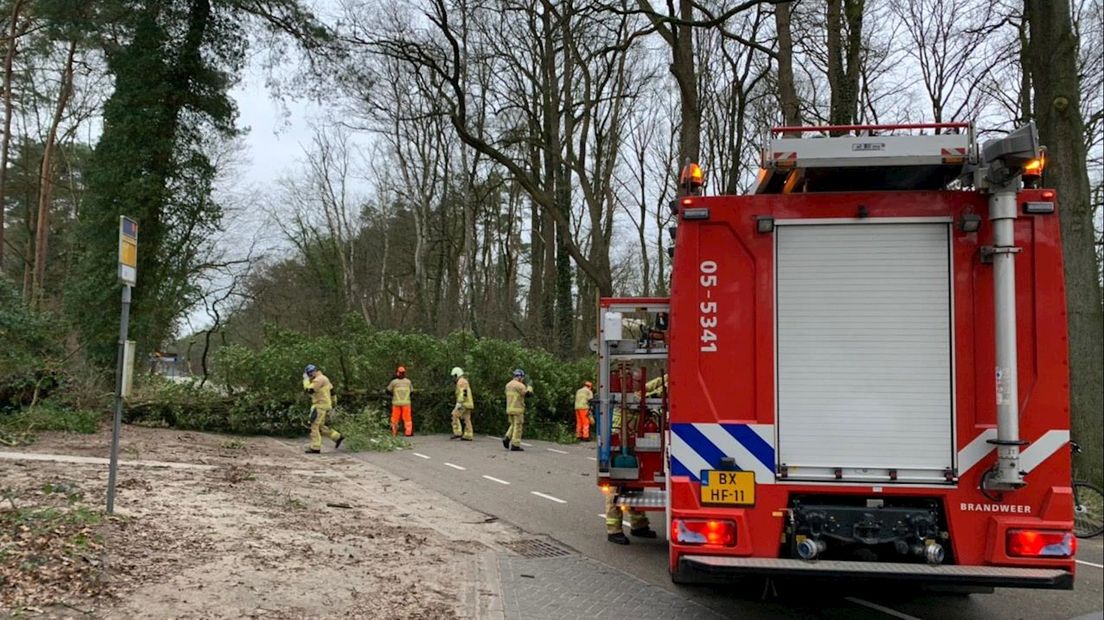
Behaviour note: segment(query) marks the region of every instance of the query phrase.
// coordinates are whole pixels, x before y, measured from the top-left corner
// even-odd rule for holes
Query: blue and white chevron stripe
[[[688,476],[695,481],[699,481],[702,470],[719,469],[722,458],[731,457],[740,470],[755,472],[757,484],[774,484],[775,478],[774,425],[763,424],[675,423],[671,427],[670,455],[671,461],[671,474],[677,476]]]

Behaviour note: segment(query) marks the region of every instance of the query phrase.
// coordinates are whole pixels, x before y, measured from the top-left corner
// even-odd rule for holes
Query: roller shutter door
[[[949,242],[949,223],[891,223],[780,225],[776,228],[776,262],[778,457],[789,479],[942,482],[946,470],[953,467],[952,336]]]

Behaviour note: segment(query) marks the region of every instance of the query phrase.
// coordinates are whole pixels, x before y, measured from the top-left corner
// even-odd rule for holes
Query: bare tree
[[[902,19],[911,44],[905,47],[905,53],[914,59],[919,67],[924,89],[931,107],[931,117],[934,122],[954,121],[969,117],[982,106],[983,91],[981,77],[991,71],[996,61],[984,52],[985,30],[980,26],[990,19],[991,5],[984,3],[937,0],[908,0],[892,4],[894,12]]]
[[[793,58],[794,52],[791,25],[791,2],[784,2],[774,5],[774,20],[778,44],[777,63],[777,70],[778,98],[782,114],[783,124],[790,126],[799,126],[802,122],[800,107],[800,101],[797,93],[793,67]]]
[[[863,23],[865,0],[827,0],[826,22],[827,34],[827,58],[828,78],[831,89],[831,102],[829,116],[830,123],[834,125],[848,125],[857,123],[863,37]]]
[[[66,108],[72,95],[74,76],[74,62],[77,50],[77,42],[74,38],[69,44],[54,112],[44,145],[40,173],[38,212],[36,223],[34,266],[34,279],[32,288],[26,302],[37,305],[41,303],[45,278],[50,224],[50,215],[54,168],[53,155],[57,140],[58,131]]]
[[[25,31],[26,23],[22,18],[22,13],[26,4],[26,0],[13,0],[8,24],[6,45],[3,62],[3,94],[4,118],[2,132],[0,139],[0,275],[2,275],[4,264],[3,256],[5,251],[5,225],[7,177],[7,171],[9,163],[9,152],[11,141],[12,120],[14,108],[12,95],[14,79],[13,67],[21,34]]]
[[[1104,309],[1102,302],[1100,270],[1095,251],[1095,235],[1085,148],[1085,126],[1081,110],[1081,83],[1078,68],[1080,49],[1072,26],[1070,0],[1025,0],[1024,13],[1029,26],[1028,65],[1034,90],[1034,112],[1041,140],[1050,148],[1045,182],[1056,189],[1062,198],[1061,224],[1066,278],[1070,356],[1071,398],[1074,434],[1079,437],[1099,438],[1104,414]],[[1101,478],[1101,444],[1097,441],[1088,441],[1086,458],[1079,464],[1095,481]]]

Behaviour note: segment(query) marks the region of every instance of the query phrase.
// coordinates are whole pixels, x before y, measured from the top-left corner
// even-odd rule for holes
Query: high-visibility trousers
[[[505,436],[510,439],[511,444],[518,447],[521,443],[524,421],[524,412],[518,413],[507,413],[510,423]]]
[[[310,422],[310,448],[314,450],[320,450],[322,447],[322,434],[327,435],[330,439],[335,441],[341,437],[340,433],[330,428],[325,425],[326,418],[330,410],[327,408],[316,407],[312,407]]]
[[[399,421],[401,419],[403,423],[405,436],[412,436],[413,432],[411,405],[392,405],[390,422],[392,435],[397,435]]]
[[[590,426],[589,415],[589,409],[575,409],[576,419],[575,436],[579,439],[589,439]]]
[[[464,407],[461,403],[457,403],[452,411],[452,428],[454,436],[461,436],[466,439],[473,439],[472,414],[472,409]],[[462,420],[463,426],[461,424]]]
[[[622,524],[623,518],[627,518],[631,529],[637,530],[649,527],[649,521],[646,515],[642,512],[627,507],[623,512],[621,507],[614,503],[614,493],[608,491],[605,495],[606,513],[606,521],[607,533],[618,533],[622,532]]]

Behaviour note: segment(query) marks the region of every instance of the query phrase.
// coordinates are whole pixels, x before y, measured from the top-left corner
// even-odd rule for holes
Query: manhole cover
[[[534,539],[505,543],[504,546],[521,556],[527,558],[548,558],[565,557],[571,555],[571,552],[561,547],[544,540]]]

